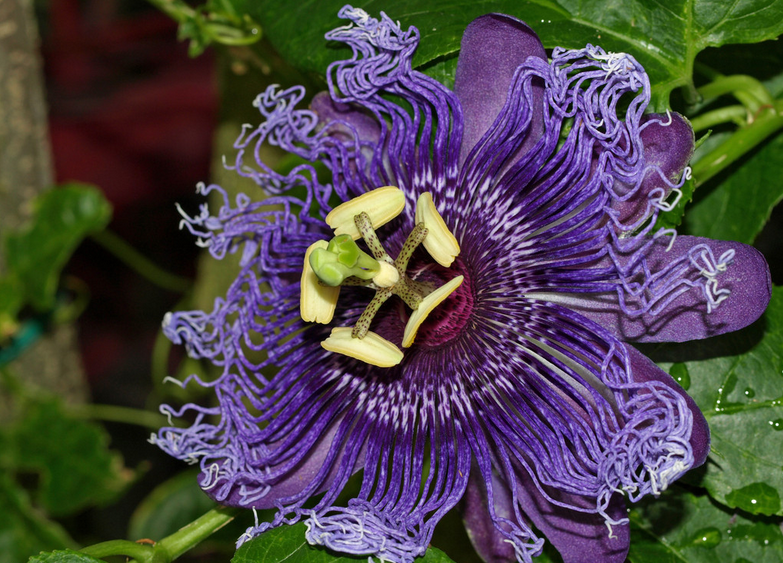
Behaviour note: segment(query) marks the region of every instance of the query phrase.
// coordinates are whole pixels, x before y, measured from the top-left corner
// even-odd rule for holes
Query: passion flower
[[[211,313],[195,311],[168,314],[163,325],[169,338],[223,369],[217,381],[194,381],[215,390],[218,406],[163,410],[193,420],[190,428],[163,428],[154,440],[171,455],[201,464],[200,486],[219,503],[252,508],[278,508],[274,520],[251,527],[241,541],[280,525],[306,520],[308,541],[341,552],[376,556],[384,561],[409,562],[427,549],[435,524],[464,498],[469,533],[484,559],[530,561],[543,547],[533,525],[555,545],[566,561],[624,561],[629,541],[625,502],[656,494],[707,457],[710,432],[696,405],[671,378],[626,342],[699,339],[745,326],[761,315],[771,295],[768,268],[760,254],[749,246],[654,231],[655,219],[676,197],[693,147],[693,130],[680,115],[644,115],[650,94],[649,78],[633,57],[590,46],[580,50],[554,49],[550,60],[530,27],[509,16],[491,14],[472,21],[464,34],[453,91],[410,67],[419,32],[347,6],[338,14],[349,22],[326,36],[351,46],[354,55],[328,68],[329,92],[316,95],[308,109],[298,108],[304,89],[271,87],[255,101],[265,121],[237,139],[236,173],[253,178],[270,197],[257,201],[243,195],[211,215],[207,208],[184,222],[217,259],[241,252],[241,272]],[[307,162],[282,175],[258,159],[262,142],[278,146]],[[360,492],[344,506],[335,503],[352,474],[363,469]],[[314,162],[328,170],[329,182],[320,181]]]

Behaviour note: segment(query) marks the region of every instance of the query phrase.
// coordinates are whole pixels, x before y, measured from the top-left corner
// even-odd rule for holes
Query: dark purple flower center
[[[430,263],[415,264],[408,270],[408,275],[417,281],[430,284],[434,287],[438,287],[460,275],[464,275],[464,282],[442,304],[434,309],[420,327],[416,340],[416,345],[425,348],[432,348],[444,345],[456,338],[464,331],[473,313],[475,299],[474,294],[474,286],[469,269],[461,259],[457,258],[450,268],[446,269],[436,264]],[[406,320],[410,313],[406,310]]]

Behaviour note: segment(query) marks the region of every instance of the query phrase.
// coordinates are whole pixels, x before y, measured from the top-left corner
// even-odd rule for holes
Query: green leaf
[[[28,563],[104,563],[103,561],[76,551],[70,550],[62,550],[46,553],[42,553],[29,559]]]
[[[157,486],[139,505],[131,517],[129,528],[129,538],[150,538],[159,540],[175,532],[215,507],[216,503],[209,498],[200,488],[197,481],[198,470],[188,470]]]
[[[423,4],[417,0],[398,0],[392,4],[371,0],[353,5],[366,9],[374,18],[384,9],[394,21],[400,21],[404,29],[413,24],[420,30],[422,40],[414,61],[415,68],[439,60],[428,68],[428,73],[453,76],[453,72],[437,68],[441,62],[454,66],[450,60],[458,51],[463,30],[474,18],[492,11],[516,16],[530,24],[541,37],[545,47],[582,48],[588,43],[601,45],[608,50],[628,52],[636,57],[646,68],[662,99],[675,87],[690,84],[693,59],[703,48],[733,43],[749,43],[776,38],[783,30],[783,0],[737,0],[731,3],[720,3],[707,0],[674,0],[664,3],[654,0],[633,0],[611,3],[600,0],[537,0],[521,3],[516,0],[496,0],[484,2],[436,0]],[[263,0],[246,5],[250,15],[262,23],[270,40],[286,59],[302,68],[322,75],[330,62],[344,56],[346,52],[326,47],[323,34],[341,24],[336,15],[344,0],[303,0],[292,10],[290,3],[277,0]],[[307,14],[306,25],[302,20],[302,14]]]
[[[30,404],[21,419],[5,432],[3,450],[0,454],[0,465],[18,473],[33,473],[38,475],[35,500],[54,516],[71,514],[87,506],[103,504],[114,499],[131,481],[132,473],[123,467],[121,457],[108,448],[108,436],[101,426],[93,423],[68,417],[57,401],[47,400]]]
[[[703,341],[677,345],[663,345],[651,350],[651,355],[659,359],[706,358],[699,361],[687,361],[668,366],[670,372],[697,402],[709,422],[712,440],[710,457],[702,472],[702,484],[716,500],[732,508],[739,508],[751,513],[783,515],[780,499],[783,495],[783,467],[780,454],[783,450],[783,287],[774,287],[770,306],[761,320],[744,330]]]
[[[783,135],[778,134],[763,146],[714,189],[690,208],[686,219],[687,233],[723,240],[733,240],[750,244],[754,241],[768,220],[773,209],[783,198]]]
[[[17,279],[9,276],[5,278],[0,278],[0,345],[4,344],[6,339],[14,335],[18,329],[18,321],[17,316],[24,303],[24,293]]]
[[[230,563],[277,563],[283,561],[287,563],[330,563],[367,562],[367,556],[353,556],[335,553],[325,549],[309,545],[305,539],[306,526],[303,522],[290,526],[284,525],[266,532],[241,546],[232,559]],[[454,563],[444,553],[435,548],[430,548],[423,557],[416,559],[417,563]]]
[[[654,228],[654,232],[661,228],[670,229],[679,227],[683,220],[686,208],[692,200],[695,188],[693,179],[688,179],[681,188],[682,195],[677,203],[671,210],[660,213],[657,220]]]
[[[74,543],[63,529],[57,524],[48,520],[42,515],[33,509],[25,492],[17,488],[8,475],[0,470],[0,530],[0,563],[18,563],[25,560],[31,555],[40,551],[67,547]]]
[[[44,311],[53,308],[60,271],[82,239],[89,234],[103,229],[111,218],[111,207],[99,190],[91,186],[73,183],[51,190],[38,197],[34,216],[31,222],[23,232],[11,234],[6,239],[7,264],[10,277],[15,276],[24,289],[26,298],[36,309]]]
[[[666,492],[662,497],[644,503],[631,511],[632,539],[628,559],[632,563],[777,563],[783,560],[783,536],[778,523],[769,518],[749,517],[729,511],[715,503],[705,496],[697,497],[684,491],[680,487]]]

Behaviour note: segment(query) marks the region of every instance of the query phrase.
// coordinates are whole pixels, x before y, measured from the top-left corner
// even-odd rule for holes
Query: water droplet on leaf
[[[754,514],[775,514],[780,510],[781,506],[780,496],[777,490],[765,483],[753,483],[753,484],[734,490],[726,495],[726,502],[731,506],[742,509]]]
[[[713,548],[720,544],[722,539],[720,531],[716,528],[710,527],[699,530],[695,533],[691,542],[691,545],[706,548]]]

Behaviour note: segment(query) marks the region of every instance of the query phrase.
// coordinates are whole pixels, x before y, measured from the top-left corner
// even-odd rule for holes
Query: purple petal
[[[642,342],[680,342],[705,338],[744,328],[759,318],[764,311],[771,297],[771,282],[769,268],[762,254],[751,246],[735,242],[720,241],[690,236],[678,236],[668,251],[669,237],[661,237],[655,240],[645,255],[646,269],[652,272],[662,271],[673,262],[691,253],[696,265],[708,273],[729,250],[735,252],[723,271],[718,271],[710,278],[695,268],[687,283],[671,290],[683,291],[657,313],[655,307],[639,316],[633,312],[638,305],[628,300],[621,304],[616,294],[591,295],[583,294],[554,295],[553,300],[559,302],[611,330],[623,340]],[[709,311],[708,300],[722,298],[726,290],[731,292]],[[710,253],[696,252],[702,246],[709,249]],[[664,277],[659,285],[665,289],[667,281]],[[661,297],[661,303],[668,296],[664,293]]]
[[[628,525],[613,525],[611,535],[603,516],[594,513],[571,510],[552,503],[544,497],[526,472],[518,470],[517,499],[523,512],[554,546],[560,553],[565,563],[621,563],[625,561],[630,541]],[[488,563],[511,563],[517,560],[511,543],[493,524],[488,510],[486,488],[482,477],[473,470],[463,506],[465,525],[472,543],[481,557]],[[511,489],[493,473],[492,483],[494,507],[497,517],[515,521]],[[558,501],[594,511],[595,500],[559,492],[550,491]],[[613,495],[606,512],[614,521],[626,518],[625,503],[621,495]]]
[[[342,421],[338,420],[316,441],[314,446],[299,463],[284,471],[284,478],[270,481],[268,490],[260,498],[256,493],[252,498],[248,498],[248,489],[256,491],[260,488],[257,477],[248,475],[246,480],[241,472],[233,471],[228,479],[222,477],[221,465],[217,464],[203,473],[200,482],[205,493],[214,500],[224,505],[260,509],[274,508],[279,500],[292,498],[298,495],[317,480],[321,484],[307,496],[312,496],[323,492],[330,488],[338,476],[343,477],[344,469],[341,462],[345,451],[345,444],[336,445],[334,440]],[[339,450],[329,465],[329,469],[325,476],[318,478],[334,444]],[[364,452],[358,456],[351,473],[354,473],[363,467]],[[275,472],[279,467],[271,467],[270,471]],[[276,447],[272,445],[269,450],[275,451]]]
[[[706,419],[695,402],[670,375],[666,373],[640,352],[631,346],[626,346],[630,356],[632,376],[635,382],[642,382],[657,381],[666,385],[681,395],[685,400],[692,413],[693,421],[690,443],[693,451],[694,462],[692,467],[698,467],[705,462],[710,450],[710,432]]]
[[[694,133],[688,121],[681,114],[673,113],[666,115],[647,115],[641,120],[644,124],[640,134],[644,147],[644,155],[647,165],[656,168],[648,172],[641,184],[632,195],[628,192],[629,198],[622,201],[614,201],[612,207],[620,212],[619,221],[624,224],[633,224],[647,213],[648,197],[653,189],[660,188],[664,191],[654,199],[665,199],[671,191],[671,183],[676,183],[690,159],[694,149]]]
[[[554,546],[562,556],[564,563],[624,563],[630,544],[630,534],[628,524],[611,525],[611,534],[603,516],[595,513],[574,511],[554,504],[545,498],[527,475],[520,471],[516,475],[524,477],[518,481],[517,489],[518,498],[526,515]],[[596,500],[551,490],[550,494],[559,502],[563,502],[574,506],[581,506],[588,510],[594,510]],[[616,493],[610,500],[606,512],[608,516],[615,520],[627,518],[624,498]]]
[[[536,33],[523,22],[507,15],[489,14],[478,18],[469,24],[463,35],[456,73],[454,90],[462,106],[464,122],[464,131],[459,160],[461,165],[469,153],[494,122],[504,105],[513,76],[518,66],[532,56],[546,60],[546,53]],[[536,112],[531,134],[518,150],[515,160],[527,151],[538,139],[543,131],[543,83],[534,87],[536,104],[542,108]]]
[[[517,561],[513,544],[497,530],[492,520],[488,509],[486,488],[484,481],[477,468],[473,466],[467,489],[462,502],[463,519],[470,540],[477,552],[486,563],[509,563]],[[494,495],[494,507],[497,518],[513,519],[514,512],[510,493],[507,487],[501,484],[500,480],[493,472],[492,483]]]
[[[320,127],[333,123],[337,126],[330,135],[340,137],[339,132],[348,139],[357,136],[360,142],[378,143],[381,131],[378,122],[371,116],[345,103],[335,102],[330,96],[328,92],[319,92],[313,99],[309,107],[318,117]]]

